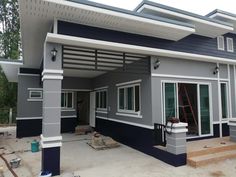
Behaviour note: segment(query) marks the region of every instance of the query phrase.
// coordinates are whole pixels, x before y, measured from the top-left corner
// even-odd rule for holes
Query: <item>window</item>
[[[96,108],[101,110],[101,109],[105,110],[103,109],[107,109],[107,90],[99,90],[101,91],[97,91],[96,94]]]
[[[234,52],[234,47],[233,38],[227,38],[227,51],[230,52]]]
[[[218,50],[225,50],[224,37],[222,36],[221,36],[217,37]]]
[[[221,94],[221,102],[222,114],[222,118],[224,119],[229,117],[228,112],[228,90],[227,92],[228,87],[227,83],[222,83],[220,84]]]
[[[118,89],[118,108],[119,112],[135,113],[139,113],[140,111],[140,84],[134,84],[136,85],[120,87]]]
[[[62,92],[61,95],[61,107],[64,108],[73,108],[73,92]]]
[[[33,90],[33,89],[29,91],[29,99],[42,99],[43,95],[42,97],[43,93],[42,95],[42,90]]]

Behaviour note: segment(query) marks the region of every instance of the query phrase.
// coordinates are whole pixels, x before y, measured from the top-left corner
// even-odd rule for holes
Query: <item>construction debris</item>
[[[88,143],[88,145],[89,145],[93,148],[97,150],[102,150],[111,148],[115,148],[120,146],[121,145],[110,137],[103,136],[100,134],[96,132],[94,132],[92,136],[91,142]]]
[[[84,135],[90,133],[94,132],[93,131],[93,128],[87,125],[82,126],[84,125],[79,125],[81,126],[77,126],[75,129],[75,134],[80,135]]]

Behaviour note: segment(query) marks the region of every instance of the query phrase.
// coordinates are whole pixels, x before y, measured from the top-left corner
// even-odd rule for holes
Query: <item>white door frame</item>
[[[162,110],[162,123],[164,124],[166,120],[165,119],[165,92],[163,88],[164,84],[167,83],[172,83],[176,84],[176,96],[177,100],[178,100],[178,85],[179,83],[188,84],[196,84],[197,86],[197,90],[198,114],[198,130],[199,134],[198,136],[188,137],[188,139],[197,138],[202,137],[213,136],[213,114],[212,97],[212,87],[210,82],[201,82],[178,80],[161,80],[161,91],[162,89],[161,96],[161,101],[163,105]],[[200,85],[208,85],[209,93],[209,100],[210,118],[210,134],[202,135],[201,132],[201,121],[200,104]],[[176,106],[177,108],[177,117],[179,117],[179,110],[178,112],[179,106],[179,102],[177,101]]]
[[[96,97],[96,92],[94,91],[92,92],[90,92],[90,101],[89,116],[89,124],[91,127],[95,127],[96,123],[96,114],[95,116],[96,112],[96,99],[95,101]]]

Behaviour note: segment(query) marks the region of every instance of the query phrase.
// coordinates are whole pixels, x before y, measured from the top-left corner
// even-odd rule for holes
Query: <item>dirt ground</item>
[[[76,176],[85,177],[236,177],[236,159],[228,160],[218,163],[195,169],[189,166],[173,167],[145,154],[123,145],[114,149],[96,151],[87,145],[91,137],[90,135],[85,135],[63,134],[63,145],[61,151],[61,177],[72,177]],[[7,131],[11,134],[10,136],[0,135],[0,154],[5,153],[4,157],[9,161],[14,158],[19,157],[23,160],[20,167],[14,170],[19,177],[37,177],[40,171],[41,163],[41,152],[35,153],[31,153],[30,146],[31,141],[35,139],[39,140],[39,137],[16,139],[15,136],[15,127],[9,128],[0,128],[0,132]],[[0,159],[0,171],[2,168],[2,176],[7,177],[13,177],[7,168],[2,159]]]

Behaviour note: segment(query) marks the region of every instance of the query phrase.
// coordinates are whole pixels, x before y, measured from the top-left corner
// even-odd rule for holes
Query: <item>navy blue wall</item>
[[[116,42],[144,46],[156,48],[165,49],[184,52],[220,57],[229,58],[233,59],[236,58],[236,52],[232,53],[224,51],[219,51],[217,48],[217,40],[215,37],[214,39],[206,37],[195,35],[191,35],[183,39],[176,42],[157,38],[121,32],[105,29],[77,24],[67,22],[59,21],[58,24],[58,33],[61,34],[88,38]],[[225,36],[234,38],[234,42],[236,42],[236,35],[230,34],[225,35]]]

